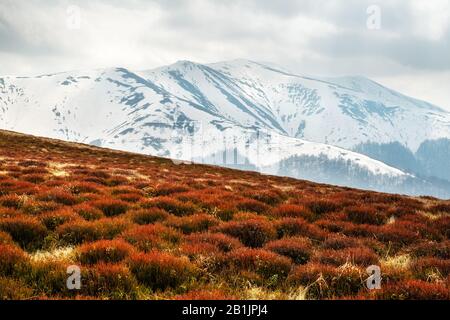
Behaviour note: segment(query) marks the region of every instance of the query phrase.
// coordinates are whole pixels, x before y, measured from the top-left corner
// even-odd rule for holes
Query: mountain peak
[[[174,63],[168,66],[171,67],[175,67],[179,68],[196,67],[202,64],[193,61],[187,60],[179,60]]]
[[[258,61],[247,59],[242,58],[238,58],[238,59],[229,60],[213,63],[208,64],[208,66],[210,66],[214,68],[231,68],[229,67],[238,68],[252,68],[252,67],[268,69],[279,70],[284,72],[288,72],[286,69],[276,64],[270,62],[262,61]]]

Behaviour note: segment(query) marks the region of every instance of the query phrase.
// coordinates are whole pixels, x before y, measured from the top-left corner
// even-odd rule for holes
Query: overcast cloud
[[[301,1],[265,0],[230,0],[226,1],[200,0],[132,0],[50,1],[0,0],[0,75],[27,75],[68,70],[122,66],[135,70],[149,69],[181,60],[189,60],[205,63],[242,58],[275,63],[296,72],[317,75],[364,75],[409,95],[423,99],[450,110],[450,0],[381,0],[377,1],[355,0],[305,0]],[[381,29],[372,30],[367,27],[367,8],[375,3],[381,10]],[[74,6],[80,9],[79,29],[73,10]]]

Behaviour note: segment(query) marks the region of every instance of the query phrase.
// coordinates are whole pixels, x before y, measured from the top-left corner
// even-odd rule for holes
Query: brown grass
[[[449,299],[450,202],[436,199],[407,197],[346,188],[203,165],[175,165],[170,160],[0,131],[0,296],[7,299],[45,298],[104,299],[230,299],[263,298],[352,299]],[[78,292],[69,292],[65,286],[67,264],[80,264],[86,285]],[[380,265],[382,270],[382,290],[373,293],[364,287],[367,267],[372,264]]]

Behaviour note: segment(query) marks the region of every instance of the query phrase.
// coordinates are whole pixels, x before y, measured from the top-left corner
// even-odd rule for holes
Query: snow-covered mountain
[[[0,77],[0,128],[135,152],[256,170],[266,173],[287,175],[319,181],[380,190],[415,194],[421,192],[450,198],[450,190],[445,182],[436,183],[407,172],[399,165],[395,168],[382,162],[384,158],[377,160],[353,151],[374,143],[382,144],[396,142],[411,152],[417,152],[423,143],[450,138],[450,114],[433,105],[401,95],[365,78],[353,77],[330,79],[296,75],[282,69],[246,60],[238,60],[205,65],[184,61],[152,70],[135,72],[122,68],[59,73],[30,77]]]
[[[159,84],[170,92],[205,105],[220,106],[220,112],[242,123],[259,123],[290,136],[335,145],[349,149],[361,143],[370,142],[387,143],[397,141],[415,152],[423,141],[450,137],[450,113],[428,103],[404,96],[363,77],[317,78],[296,75],[280,69],[245,60],[237,60],[207,65],[201,65],[183,61],[170,66],[143,73],[144,77]],[[236,115],[236,110],[242,111],[244,115]]]

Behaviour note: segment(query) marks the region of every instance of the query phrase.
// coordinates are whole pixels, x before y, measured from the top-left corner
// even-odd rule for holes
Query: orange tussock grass
[[[116,263],[121,261],[128,257],[133,250],[134,250],[133,246],[122,240],[102,240],[94,242],[87,243],[78,248],[78,258],[81,263],[86,264],[95,264],[100,262],[109,263]]]
[[[214,228],[216,231],[227,234],[231,236],[239,239],[244,245],[255,248],[257,247],[261,247],[268,241],[272,240],[276,237],[276,233],[275,229],[269,222],[256,219],[250,219],[252,220],[236,221],[232,221],[224,223]]]
[[[275,253],[291,258],[294,263],[298,264],[302,264],[306,263],[309,259],[312,253],[312,247],[311,242],[308,238],[295,237],[290,238],[285,238],[278,240],[272,241],[268,243],[264,246],[264,249],[275,252]]]
[[[292,264],[291,260],[288,258],[270,251],[262,249],[240,248],[230,252],[226,257],[226,264],[230,265],[232,269],[251,271],[255,272],[265,278],[278,277],[282,278],[287,276],[291,268]]]
[[[177,257],[167,253],[158,251],[153,251],[146,253],[138,253],[131,256],[128,262],[131,271],[135,275],[139,282],[143,283],[155,290],[160,289],[164,289],[168,287],[175,287],[188,280],[196,274],[196,270],[195,266],[191,264],[187,258]]]

